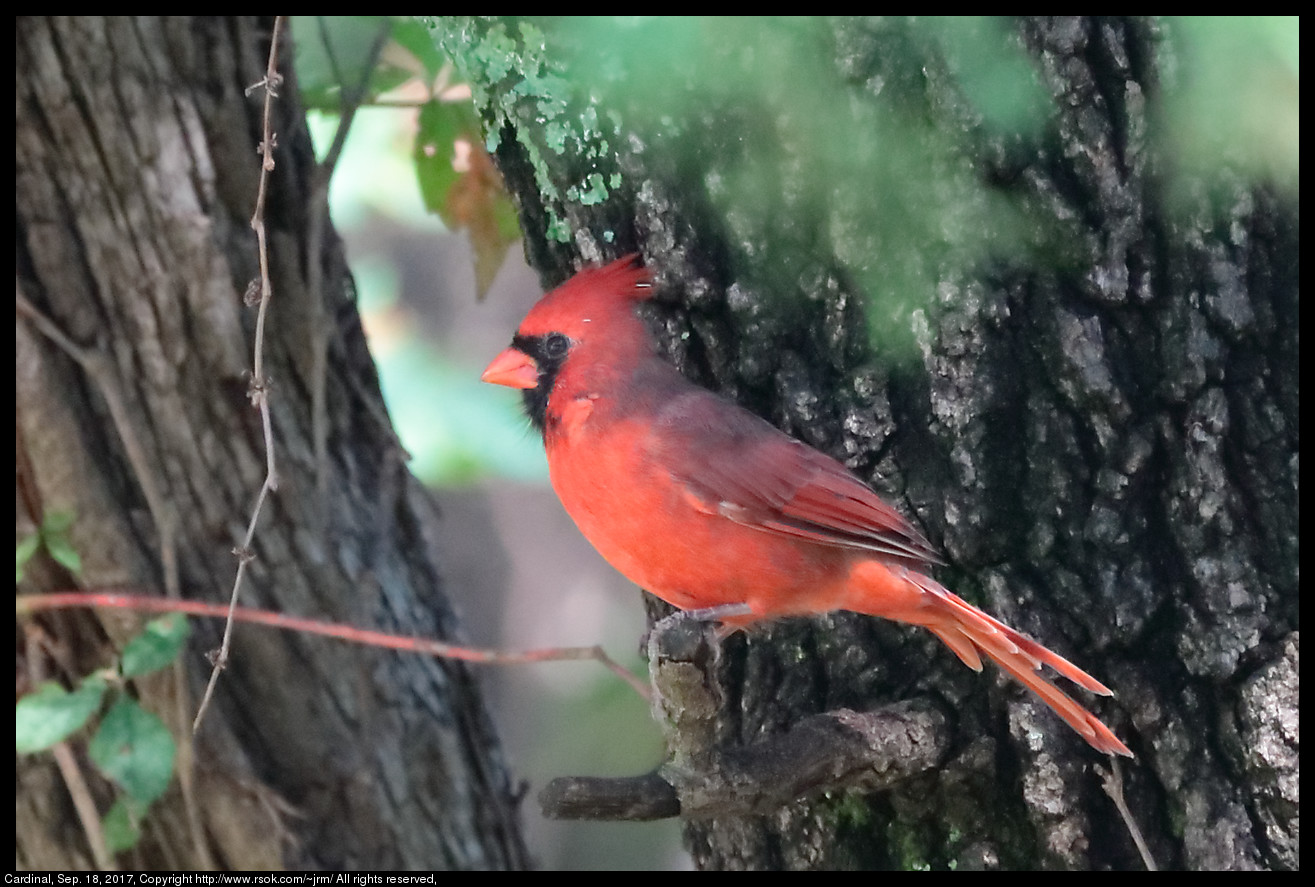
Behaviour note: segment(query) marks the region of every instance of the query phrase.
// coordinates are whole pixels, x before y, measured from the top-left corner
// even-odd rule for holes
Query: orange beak
[[[494,358],[481,375],[481,381],[521,389],[532,389],[538,386],[539,368],[534,360],[515,348],[508,348]]]

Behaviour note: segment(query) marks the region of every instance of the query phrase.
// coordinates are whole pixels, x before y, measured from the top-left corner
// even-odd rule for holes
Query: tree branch
[[[787,731],[754,744],[714,754],[711,769],[696,771],[669,764],[642,776],[617,778],[565,777],[552,780],[539,796],[545,817],[557,819],[626,820],[639,821],[681,816],[688,818],[766,814],[805,797],[829,791],[855,789],[880,790],[928,770],[942,761],[948,747],[944,715],[928,703],[906,702],[867,713],[843,709],[806,718]]]
[[[276,15],[272,31],[265,77],[247,91],[264,88],[263,124],[262,139],[259,149],[262,159],[255,209],[250,223],[257,236],[259,267],[258,310],[253,353],[253,373],[248,393],[253,405],[260,410],[266,455],[266,474],[252,510],[243,543],[234,552],[238,560],[230,599],[229,612],[220,647],[213,657],[213,667],[193,722],[193,732],[198,731],[220,676],[227,664],[236,611],[243,579],[248,565],[255,557],[252,545],[260,514],[267,496],[279,487],[269,397],[269,385],[263,369],[265,324],[272,291],[264,216],[269,177],[275,166],[273,155],[277,140],[272,128],[272,106],[283,80],[278,69],[278,48],[286,17]]]
[[[840,709],[804,718],[784,732],[767,736],[747,746],[727,746],[716,737],[717,714],[722,708],[714,679],[720,646],[707,623],[688,613],[677,613],[655,624],[648,643],[656,713],[665,724],[672,759],[652,774],[624,778],[564,777],[552,781],[539,796],[546,817],[564,819],[649,820],[679,815],[688,818],[769,813],[804,797],[832,790],[884,789],[941,763],[949,746],[945,715],[926,701],[909,701],[867,712]]]

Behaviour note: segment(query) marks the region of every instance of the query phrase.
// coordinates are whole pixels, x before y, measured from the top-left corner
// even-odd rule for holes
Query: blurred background
[[[478,381],[483,367],[507,344],[520,319],[542,292],[517,243],[510,247],[486,294],[477,299],[473,253],[467,234],[453,234],[422,205],[412,158],[418,111],[405,108],[363,108],[357,116],[331,187],[331,216],[346,245],[358,291],[359,306],[394,425],[411,457],[410,469],[433,489],[442,513],[442,553],[448,592],[463,615],[470,645],[508,650],[602,644],[612,657],[643,674],[638,646],[646,624],[640,592],[599,558],[571,523],[548,484],[541,439],[524,417],[518,393]],[[567,775],[635,775],[651,769],[663,759],[661,735],[638,694],[594,662],[551,662],[533,665],[472,666],[485,689],[514,774],[527,782],[523,809],[531,850],[544,870],[688,868],[676,823],[552,823],[540,817],[536,794],[553,777]],[[312,114],[312,132],[321,153],[334,136],[337,115]]]

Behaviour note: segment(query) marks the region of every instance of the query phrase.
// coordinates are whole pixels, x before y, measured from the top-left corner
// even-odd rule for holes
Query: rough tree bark
[[[1166,208],[1166,158],[1151,136],[1153,107],[1172,63],[1156,20],[1068,18],[1017,22],[1011,40],[1030,56],[1054,115],[1036,140],[999,140],[977,124],[945,62],[897,21],[830,21],[818,46],[860,102],[893,99],[951,138],[975,179],[1029,206],[1035,226],[1066,233],[1059,262],[1025,255],[939,267],[922,311],[872,322],[912,326],[922,357],[912,368],[870,351],[856,287],[826,230],[827,211],[795,186],[799,160],[782,146],[751,206],[721,200],[751,142],[774,144],[784,130],[761,109],[720,100],[713,87],[689,102],[687,115],[647,129],[583,88],[571,95],[562,29],[510,20],[438,21],[438,40],[467,71],[509,187],[519,202],[531,260],[555,284],[577,265],[640,249],[660,279],[659,337],[681,369],[841,459],[904,505],[948,555],[945,584],[1066,655],[1117,690],[1116,700],[1086,700],[1138,754],[1120,765],[1123,797],[1161,868],[1298,868],[1298,214],[1296,198],[1224,171],[1213,185],[1227,200]],[[686,840],[700,868],[954,867],[963,868],[1140,868],[1130,828],[1102,787],[1102,762],[1038,703],[992,669],[975,676],[926,633],[842,613],[731,638],[717,656],[688,657],[703,673],[688,699],[667,700],[672,742],[740,750],[822,711],[872,709],[907,698],[938,713],[948,750],[937,767],[881,791],[837,789],[758,814],[691,819]],[[679,92],[684,72],[664,69],[656,45],[645,77]],[[935,260],[911,249],[876,258],[890,270]],[[841,201],[866,183],[840,180],[831,197]],[[752,40],[707,49],[751,56]]]
[[[264,74],[272,19],[251,17],[18,18],[16,26],[16,530],[22,539],[52,510],[76,513],[71,535],[83,563],[76,578],[45,559],[30,564],[20,592],[111,587],[226,602],[235,567],[232,549],[242,537],[264,475],[265,449],[259,417],[247,399],[255,316],[242,294],[257,272],[255,238],[249,225],[256,194],[262,94],[243,95]],[[233,657],[179,780],[152,810],[142,843],[121,861],[139,868],[504,868],[525,864],[514,793],[474,682],[464,668],[449,663],[239,626]],[[333,229],[313,226],[312,157],[293,78],[287,76],[274,109],[278,144],[267,212],[274,294],[264,348],[272,388],[274,436],[281,484],[264,508],[243,603],[437,638],[459,635],[429,543],[435,509],[408,471],[387,419],[353,303],[351,282]],[[48,755],[19,758],[16,769],[16,866],[73,870],[93,864],[64,786]],[[71,679],[110,662],[117,646],[142,620],[109,612],[54,615],[27,621],[20,636],[19,684],[34,673]],[[199,623],[177,675],[138,682],[133,690],[185,743],[219,627]],[[324,384],[326,456],[315,458],[311,392]],[[104,811],[110,791],[81,757],[77,762]],[[284,45],[281,68],[290,73],[291,46]],[[317,342],[328,350],[327,366],[316,360]],[[320,291],[307,290],[315,267]]]

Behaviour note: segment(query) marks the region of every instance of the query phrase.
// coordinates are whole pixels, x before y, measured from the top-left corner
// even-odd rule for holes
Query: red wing
[[[668,467],[674,479],[682,484],[697,508],[764,531],[832,546],[861,549],[917,567],[942,561],[930,545],[907,520],[834,459],[791,438],[753,414],[709,392],[694,389],[672,400],[659,418],[649,453]]]

